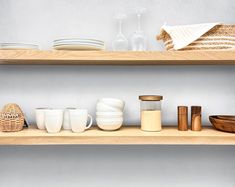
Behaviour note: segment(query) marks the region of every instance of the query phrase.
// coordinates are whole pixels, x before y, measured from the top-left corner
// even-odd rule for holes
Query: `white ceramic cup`
[[[71,130],[70,119],[69,114],[69,110],[74,110],[77,108],[71,108],[73,107],[69,108],[66,108],[64,112],[63,121],[63,127],[62,125],[63,129],[67,130]]]
[[[87,129],[91,127],[92,125],[93,119],[92,121],[92,116],[87,113],[89,112],[85,109],[72,109],[74,110],[69,110],[69,115],[71,128],[73,132],[83,132]],[[87,125],[88,119],[89,117],[90,119],[89,125],[88,123]]]
[[[45,111],[49,109],[50,108],[36,108],[35,110],[36,118],[36,122],[38,129],[43,130],[45,130],[46,129],[45,124]]]
[[[61,109],[49,109],[51,110],[46,110],[45,113],[45,123],[46,129],[48,133],[56,133],[60,132],[63,122],[63,110]]]

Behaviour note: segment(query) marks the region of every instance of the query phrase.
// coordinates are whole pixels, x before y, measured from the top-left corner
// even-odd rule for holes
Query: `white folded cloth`
[[[172,47],[176,50],[182,49],[201,37],[203,35],[213,28],[218,25],[221,25],[221,23],[205,23],[203,24],[186,25],[178,26],[170,26],[164,25],[163,24],[162,29],[170,35],[173,42],[174,47]]]

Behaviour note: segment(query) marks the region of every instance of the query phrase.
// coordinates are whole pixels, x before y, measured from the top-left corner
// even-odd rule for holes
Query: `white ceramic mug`
[[[61,109],[49,109],[51,110],[46,110],[45,113],[45,123],[46,129],[48,133],[56,133],[60,132],[63,122],[63,110]]]
[[[66,108],[64,112],[63,123],[63,129],[67,130],[71,130],[70,119],[69,114],[69,110],[74,110],[77,108]]]
[[[43,130],[45,130],[46,129],[45,124],[45,111],[49,109],[50,108],[36,108],[35,110],[36,118],[36,122],[38,129]]]
[[[69,110],[69,115],[71,128],[73,132],[83,132],[87,129],[91,127],[92,125],[93,119],[92,121],[92,116],[87,113],[89,112],[85,109],[71,109],[73,110]],[[88,123],[87,125],[88,119],[89,117],[90,119],[89,125]]]

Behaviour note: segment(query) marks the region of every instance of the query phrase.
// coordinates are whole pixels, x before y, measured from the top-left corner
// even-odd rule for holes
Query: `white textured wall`
[[[161,66],[136,67],[86,66],[0,66],[1,89],[0,94],[0,106],[8,102],[16,102],[20,104],[29,118],[30,122],[34,122],[33,108],[46,106],[57,107],[77,106],[88,109],[94,115],[94,111],[96,100],[101,97],[120,97],[126,101],[125,122],[129,124],[138,123],[139,107],[138,94],[164,94],[163,111],[163,118],[164,124],[176,124],[176,105],[203,105],[203,124],[208,124],[208,114],[235,114],[235,66]],[[47,187],[102,186],[169,186],[194,187],[201,186],[205,187],[216,186],[231,187],[235,186],[234,172],[235,168],[234,155],[235,151],[234,147],[226,146],[191,146],[67,146],[9,147],[0,147],[0,186],[19,187],[43,186]],[[135,29],[136,20],[133,14],[133,7],[144,4],[148,11],[144,19],[144,28],[149,38],[149,46],[151,50],[162,49],[162,44],[155,41],[155,36],[164,22],[171,24],[184,24],[219,21],[229,23],[234,23],[235,13],[235,2],[231,0],[147,0],[143,1],[131,0],[33,0],[0,0],[0,42],[18,42],[39,43],[42,49],[50,49],[53,39],[60,37],[97,37],[106,41],[108,49],[111,49],[111,42],[116,34],[116,24],[113,14],[122,8],[129,15],[125,22],[124,32],[128,38]]]

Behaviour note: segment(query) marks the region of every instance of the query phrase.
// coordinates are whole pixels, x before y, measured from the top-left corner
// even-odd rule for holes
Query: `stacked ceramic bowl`
[[[54,46],[53,44],[54,49],[59,50],[94,50],[103,50],[105,49],[105,45],[103,41],[95,39],[77,38],[70,38],[66,39],[60,39],[54,40]]]
[[[97,104],[96,111],[96,121],[99,128],[110,131],[119,129],[122,126],[123,122],[123,112],[125,103],[122,100],[113,98],[102,98],[104,99],[99,99]]]

